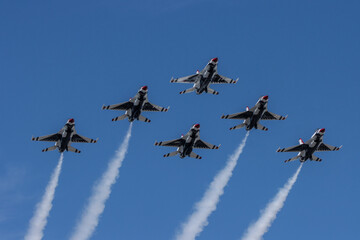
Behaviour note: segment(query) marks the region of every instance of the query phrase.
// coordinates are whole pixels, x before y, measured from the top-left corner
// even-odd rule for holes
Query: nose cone
[[[143,86],[141,89],[145,91],[149,90],[148,89],[148,87],[147,86]]]
[[[218,62],[218,58],[216,58],[218,57],[214,58],[210,61],[217,63]]]
[[[268,95],[266,95],[261,98],[264,100],[268,100]]]
[[[200,128],[200,124],[196,124],[195,123],[194,128],[199,129]]]
[[[318,131],[321,133],[325,133],[325,128],[323,128]]]

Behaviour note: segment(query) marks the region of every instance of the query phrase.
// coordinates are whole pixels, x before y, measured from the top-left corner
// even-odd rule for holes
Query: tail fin
[[[311,158],[312,162],[313,161],[321,162],[323,160],[314,155],[312,155]]]
[[[163,156],[164,157],[169,157],[174,156],[178,154],[178,151],[173,151],[175,152],[168,153]]]
[[[230,128],[230,130],[232,130],[242,128],[246,126],[246,124],[244,123],[241,124]]]
[[[116,121],[123,120],[128,116],[125,114],[120,116],[119,116],[112,119],[112,121]]]
[[[52,151],[57,149],[57,146],[53,146],[42,150],[42,152]]]
[[[147,122],[151,122],[151,120],[141,115],[140,115],[138,120],[140,121]]]
[[[190,88],[180,92],[179,94],[183,94],[192,92],[196,90],[196,89],[197,88],[193,87],[191,88]]]
[[[68,146],[68,151],[75,152],[76,153],[80,153],[81,151],[71,146]]]
[[[264,126],[258,123],[257,123],[255,128],[258,129],[266,131],[269,131],[267,130],[269,129]]]
[[[218,95],[220,93],[208,87],[207,89],[207,93],[214,94],[214,95]]]
[[[193,152],[191,152],[189,156],[189,157],[198,159],[202,159],[202,157]]]

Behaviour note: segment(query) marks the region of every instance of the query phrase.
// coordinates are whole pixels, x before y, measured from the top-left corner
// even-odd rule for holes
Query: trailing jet
[[[208,87],[211,84],[218,84],[231,83],[235,84],[239,79],[233,80],[233,79],[222,76],[217,73],[217,68],[218,58],[212,58],[202,71],[197,71],[196,74],[184,77],[174,79],[173,77],[170,81],[172,83],[190,83],[194,84],[193,87],[186,90],[180,92],[180,94],[189,93],[195,91],[198,95],[204,92],[216,95],[220,93]]]
[[[299,141],[300,145],[295,146],[281,149],[280,148],[276,151],[279,152],[299,152],[298,155],[285,161],[286,162],[292,161],[298,159],[301,161],[299,162],[304,162],[309,159],[313,161],[316,161],[321,162],[322,160],[314,155],[313,156],[314,152],[321,151],[336,151],[340,150],[343,146],[337,147],[336,147],[323,143],[323,137],[325,132],[325,128],[321,128],[323,129],[316,130],[316,131],[309,140],[304,143],[302,139],[300,137]]]
[[[178,147],[176,151],[169,153],[164,155],[164,157],[168,157],[177,155],[178,153],[180,156],[180,158],[184,158],[186,156],[193,157],[191,158],[201,159],[202,157],[198,155],[193,152],[193,148],[215,149],[218,149],[220,145],[218,146],[208,143],[200,139],[199,134],[200,128],[200,124],[195,124],[189,131],[185,136],[183,135],[178,139],[168,141],[160,142],[155,142],[156,147],[157,146],[161,146]]]
[[[245,112],[242,112],[229,115],[224,115],[220,117],[223,119],[244,119],[244,122],[241,124],[230,128],[230,130],[238,129],[239,128],[246,127],[247,132],[253,128],[260,129],[266,131],[269,129],[263,126],[258,122],[261,120],[284,120],[288,117],[286,115],[285,117],[269,112],[267,109],[268,100],[268,96],[262,96],[258,101],[254,107],[250,109],[247,107]]]
[[[141,87],[137,94],[127,102],[112,105],[106,106],[103,105],[102,109],[105,110],[124,110],[126,111],[124,115],[117,117],[112,119],[112,121],[117,121],[122,120],[126,118],[132,123],[135,119],[146,122],[152,122],[149,119],[141,115],[142,110],[143,111],[159,111],[164,112],[168,111],[169,107],[168,108],[164,108],[156,105],[149,102],[147,97],[148,87],[146,86],[142,86],[144,87]]]
[[[55,145],[51,147],[42,150],[42,152],[50,151],[54,150],[58,148],[59,152],[61,153],[65,151],[69,151],[77,153],[80,153],[81,151],[71,146],[70,146],[72,142],[83,143],[95,143],[98,141],[93,139],[82,136],[76,133],[74,121],[74,119],[69,119],[63,128],[57,133],[45,136],[39,137],[32,137],[33,142],[34,141],[40,141],[55,142]]]

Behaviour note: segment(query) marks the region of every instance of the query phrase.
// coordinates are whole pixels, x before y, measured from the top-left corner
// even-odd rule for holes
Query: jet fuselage
[[[194,129],[191,129],[186,136],[186,140],[183,146],[180,146],[178,150],[180,155],[180,158],[183,158],[190,155],[193,149],[194,144],[196,139],[197,139],[199,135],[199,131]]]
[[[308,144],[306,143],[307,144],[307,148],[304,150],[300,152],[300,162],[304,162],[309,159],[311,159],[312,156],[318,148],[323,141],[323,135],[319,134],[320,133],[315,133],[311,138]]]
[[[208,91],[208,87],[213,77],[216,72],[216,63],[215,63],[212,61],[210,61],[206,66],[202,72],[204,73],[200,74],[199,75],[199,85],[195,84],[197,94],[200,94],[205,91],[206,92]]]
[[[267,109],[267,102],[260,99],[256,105],[256,109],[254,111],[253,115],[250,117],[249,122],[248,124],[247,122],[246,130],[249,131],[253,128],[256,127],[259,121],[263,115],[264,113]]]
[[[143,91],[139,91],[137,95],[135,96],[135,100],[133,106],[132,105],[130,116],[129,114],[128,119],[131,123],[132,122],[136,119],[139,120],[139,117],[141,113],[141,111],[145,102],[147,98],[147,92]]]
[[[62,135],[60,141],[56,143],[58,147],[60,153],[64,152],[65,150],[67,151],[70,144],[71,139],[74,131],[73,132],[74,124],[72,124],[66,123],[62,130]]]

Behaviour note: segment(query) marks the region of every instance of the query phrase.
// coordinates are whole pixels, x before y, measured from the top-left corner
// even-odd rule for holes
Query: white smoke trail
[[[119,174],[119,170],[125,157],[128,147],[131,135],[132,123],[131,123],[128,130],[126,135],[122,143],[116,153],[115,157],[109,162],[107,170],[103,174],[99,182],[95,186],[86,206],[80,221],[78,223],[70,239],[75,240],[84,240],[89,239],[97,226],[99,221],[100,216],[104,210],[105,204],[111,193],[111,186],[115,183],[117,178]]]
[[[220,196],[224,193],[224,189],[228,182],[237,163],[237,161],[245,146],[249,133],[248,131],[241,143],[235,151],[229,158],[225,166],[214,178],[209,187],[206,191],[203,197],[200,201],[196,203],[194,212],[190,216],[186,222],[182,225],[182,229],[181,233],[177,234],[176,239],[179,240],[192,240],[199,235],[202,231],[204,227],[208,225],[208,218],[212,212],[216,210],[217,203],[219,202]]]
[[[50,211],[52,207],[52,202],[54,198],[56,188],[58,184],[58,181],[62,166],[63,160],[63,153],[61,153],[58,163],[51,177],[41,201],[37,205],[34,215],[30,221],[29,228],[27,233],[24,238],[26,240],[39,240],[43,238],[43,233]]]
[[[276,218],[277,214],[283,206],[289,193],[297,179],[303,164],[301,164],[295,173],[292,177],[288,179],[287,183],[280,189],[276,195],[273,200],[271,200],[263,211],[259,219],[248,228],[246,234],[242,238],[242,240],[261,240],[263,236],[269,229],[272,223]]]

